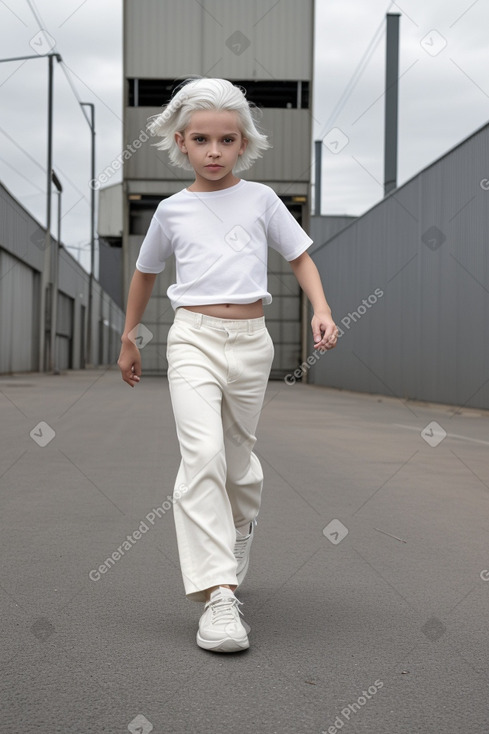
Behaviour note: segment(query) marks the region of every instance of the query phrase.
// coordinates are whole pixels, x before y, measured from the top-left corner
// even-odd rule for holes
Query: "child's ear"
[[[185,144],[184,137],[180,132],[176,132],[174,137],[177,144],[179,148],[183,153],[187,153],[187,149]]]
[[[242,136],[242,141],[241,146],[239,150],[239,155],[242,155],[245,151],[248,144],[248,139]]]

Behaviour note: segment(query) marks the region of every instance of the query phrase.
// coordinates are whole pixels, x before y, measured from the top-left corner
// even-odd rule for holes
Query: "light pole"
[[[399,13],[387,13],[386,54],[385,89],[385,99],[384,150],[384,196],[397,187],[397,164],[398,142],[398,99],[399,77],[398,71],[399,65]]]
[[[51,241],[51,185],[53,122],[53,57],[60,63],[63,59],[59,53],[50,53],[0,59],[0,63],[28,60],[42,58],[48,58],[48,121],[47,144],[47,180],[46,203],[47,207],[46,220],[46,235],[43,268],[41,275],[40,310],[40,332],[39,355],[39,368],[41,372],[45,369],[46,325],[46,292],[49,281],[49,276]]]
[[[51,312],[50,335],[50,354],[49,367],[53,374],[60,374],[58,368],[56,343],[57,329],[57,315],[59,268],[59,252],[61,245],[61,203],[62,185],[53,169],[51,172],[51,180],[54,184],[57,190],[58,200],[58,217],[57,242],[55,248],[51,242],[52,249],[51,266]]]
[[[90,366],[92,362],[92,327],[93,305],[93,285],[95,257],[95,189],[93,184],[95,179],[95,107],[93,103],[80,102],[80,105],[89,107],[91,112],[89,125],[91,130],[91,232],[90,243],[91,247],[90,256],[90,267],[89,288],[88,309],[87,342],[87,362]]]
[[[315,143],[315,203],[314,216],[321,216],[321,183],[322,171],[322,140],[316,140]]]

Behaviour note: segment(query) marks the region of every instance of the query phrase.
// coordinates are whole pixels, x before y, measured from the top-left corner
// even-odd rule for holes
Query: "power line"
[[[385,18],[383,18],[373,35],[364,53],[331,114],[330,115],[321,133],[317,139],[322,139],[333,123],[337,118],[343,109],[357,84],[366,69],[371,58],[383,36],[385,25]],[[387,14],[394,3],[395,4],[394,0],[391,0],[386,11]]]
[[[37,25],[40,31],[47,31],[46,26],[35,4],[34,0],[26,0],[27,4],[33,15]],[[0,131],[41,170],[46,174],[46,169],[37,161],[4,130],[0,128]],[[81,99],[68,73],[65,65],[62,60],[59,62],[71,89],[79,104],[81,103]],[[57,166],[57,169],[60,170],[64,177],[71,185],[83,198],[89,204],[87,197],[69,177]],[[82,112],[87,122],[89,122],[88,117],[83,107],[81,107]]]
[[[19,144],[4,130],[0,126],[0,133],[7,137],[10,142],[22,152],[44,173],[46,173],[46,169],[36,160]]]
[[[76,89],[68,71],[68,68],[65,63],[61,61],[60,65],[64,74],[73,93],[79,104],[81,105],[82,101],[81,98]],[[90,126],[90,121],[88,115],[82,106],[82,112],[85,118]]]
[[[90,203],[85,195],[67,175],[60,167],[59,165],[56,165],[56,170],[63,175],[63,176],[80,195],[84,198],[87,203]]]
[[[45,30],[46,28],[39,13],[35,7],[34,2],[34,0],[26,0],[27,3],[35,19],[38,26],[41,31]]]
[[[375,32],[365,52],[353,73],[353,74],[343,91],[340,97],[322,130],[319,139],[322,139],[330,127],[344,107],[365,70],[369,60],[382,36],[384,25],[384,19]]]
[[[40,31],[44,31],[47,30],[46,26],[39,12],[35,6],[34,0],[26,0],[27,3],[35,19]],[[70,71],[61,58],[60,64],[64,74],[75,97],[80,105],[82,101],[68,72]],[[83,107],[81,107],[82,113],[89,125],[90,125],[90,121],[88,115]]]
[[[94,96],[105,106],[107,110],[111,112],[121,123],[122,121],[121,117],[110,108],[104,100],[95,93],[93,89],[92,89],[85,83],[83,79],[76,74],[73,69],[67,67],[72,75],[74,75],[90,92]],[[66,66],[65,62],[62,63]]]
[[[0,85],[0,87],[4,85],[26,62],[27,64],[27,60],[24,60],[17,68],[12,71],[9,75]]]
[[[323,129],[318,139],[322,139],[332,124],[337,118],[345,106],[366,68],[370,59],[382,37],[383,33],[383,28],[384,22],[382,22],[373,37],[364,55],[345,88],[336,105],[323,128]]]
[[[41,164],[24,148],[11,137],[4,129],[0,127],[0,132],[20,151],[26,156],[44,173],[46,173],[46,168]],[[61,171],[58,165],[56,169],[60,170],[66,180],[83,198],[88,205],[89,203],[87,197],[83,193],[69,177]],[[18,174],[22,176],[17,169],[14,169]],[[30,179],[25,179],[27,180],[35,186]],[[26,178],[25,176],[22,177]]]
[[[40,187],[30,178],[21,173],[18,169],[6,160],[4,158],[0,158],[3,163],[16,172],[16,174],[22,178],[44,195],[44,190]]]

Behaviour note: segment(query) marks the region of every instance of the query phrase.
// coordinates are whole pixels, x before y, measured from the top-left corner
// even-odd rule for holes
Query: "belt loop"
[[[203,314],[199,312],[197,312],[197,318],[198,316],[196,323],[196,328],[200,329],[202,325],[203,319]]]
[[[253,333],[253,323],[251,319],[249,319],[248,322],[248,333],[251,334]]]

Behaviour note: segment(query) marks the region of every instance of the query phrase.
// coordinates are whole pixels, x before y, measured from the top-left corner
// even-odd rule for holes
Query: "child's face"
[[[214,110],[201,110],[193,113],[184,134],[176,133],[175,139],[181,151],[186,153],[195,173],[197,183],[209,190],[225,188],[236,182],[232,172],[240,155],[244,152],[247,142],[240,131],[238,114],[234,111]]]

